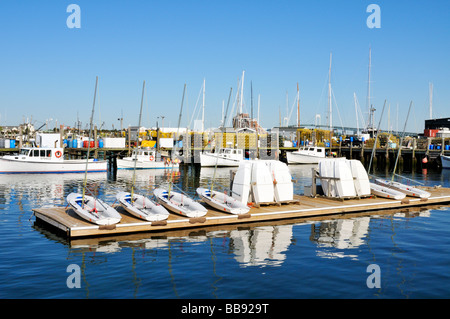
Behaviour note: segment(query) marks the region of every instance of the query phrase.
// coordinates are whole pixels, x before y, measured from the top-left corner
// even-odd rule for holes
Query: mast
[[[356,118],[357,132],[357,136],[359,136],[359,124],[358,117],[357,102],[356,94],[354,91],[354,96],[355,112]]]
[[[244,97],[243,95],[244,83],[244,79],[245,71],[244,69],[242,76],[241,84],[240,105],[240,109],[239,113],[243,113],[243,101]]]
[[[136,177],[136,173],[137,155],[137,150],[139,146],[139,135],[141,124],[142,112],[144,96],[145,86],[145,79],[143,83],[143,84],[141,100],[140,111],[139,117],[137,134],[136,139],[136,146],[134,164],[133,177],[132,181],[131,194],[131,200],[133,201],[134,190],[134,186]]]
[[[299,86],[297,82],[297,127],[300,127],[300,108],[299,104],[300,106],[299,100],[300,102],[299,93]]]
[[[433,83],[430,82],[429,85],[429,117],[430,119],[434,118],[432,116],[432,107],[433,91]]]
[[[205,80],[204,78],[203,85],[203,95],[202,112],[202,134],[204,131],[204,119],[205,103]]]
[[[332,54],[330,51],[330,61],[329,72],[328,91],[328,112],[329,114],[328,119],[328,123],[329,129],[331,132],[332,128],[332,112],[331,93],[331,72],[332,58]]]

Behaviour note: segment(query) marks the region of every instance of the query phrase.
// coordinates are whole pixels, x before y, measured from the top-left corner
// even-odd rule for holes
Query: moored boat
[[[450,156],[442,155],[440,155],[441,162],[442,164],[442,168],[450,169]]]
[[[10,155],[6,155],[0,158],[0,174],[40,173],[84,173],[86,169],[86,159],[76,159],[72,160],[64,159],[64,148],[36,147],[25,147],[20,149],[19,154]],[[107,161],[100,161],[96,159],[89,159],[88,172],[107,172]]]
[[[387,198],[396,200],[400,200],[405,198],[406,196],[407,195],[403,193],[389,187],[374,183],[370,183],[371,193],[379,197]]]
[[[182,215],[190,218],[201,217],[207,214],[207,209],[202,205],[191,198],[181,193],[170,191],[170,193],[164,188],[157,188],[153,191],[159,203],[165,207],[168,210],[174,213]]]
[[[224,148],[214,153],[210,152],[206,152],[200,153],[200,165],[203,167],[224,167],[222,166],[228,167],[232,167],[239,166],[240,162],[244,160],[243,151],[242,149]]]
[[[92,196],[84,195],[77,193],[70,193],[66,199],[68,203],[73,209],[77,215],[90,222],[94,223],[98,225],[113,225],[119,223],[122,217],[115,209],[101,200]]]
[[[383,179],[375,179],[376,183],[396,190],[407,195],[413,197],[426,198],[430,197],[431,194],[428,192],[419,188],[403,184],[398,182],[385,180]]]
[[[141,219],[149,221],[159,221],[167,219],[170,213],[161,205],[142,195],[137,194],[133,194],[133,195],[129,192],[120,192],[116,194],[116,198],[119,202],[122,207],[129,213]]]
[[[217,210],[233,214],[243,214],[247,213],[250,209],[249,207],[236,199],[224,193],[204,188],[199,187],[196,191],[200,198],[206,202],[209,205],[217,209]]]
[[[121,159],[117,159],[117,169],[155,169],[178,168],[179,166],[179,160],[175,158],[173,164],[169,157],[162,157],[157,154],[156,150],[148,148],[141,148],[135,149],[129,157],[125,157]]]
[[[325,158],[325,147],[309,146],[299,148],[297,151],[290,152],[286,152],[287,160],[288,164],[317,164],[320,160]]]

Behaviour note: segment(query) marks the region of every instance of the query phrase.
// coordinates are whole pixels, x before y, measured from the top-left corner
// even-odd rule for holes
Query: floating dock
[[[310,197],[299,195],[294,195],[294,199],[299,202],[279,205],[262,205],[258,207],[252,207],[248,213],[243,215],[233,215],[217,211],[204,204],[209,210],[205,217],[197,218],[189,218],[171,213],[166,221],[152,222],[141,220],[129,214],[120,207],[116,207],[117,211],[123,216],[119,224],[108,226],[99,226],[88,222],[78,217],[71,208],[59,207],[45,207],[32,209],[37,222],[57,228],[70,238],[90,237],[94,236],[98,237],[133,233],[144,232],[160,232],[201,227],[271,221],[288,219],[314,217],[320,216],[392,209],[402,209],[408,207],[435,205],[450,205],[450,188],[434,187],[421,187],[432,194],[428,199],[408,197],[402,200],[395,200],[373,197],[358,199],[339,200],[322,197]]]

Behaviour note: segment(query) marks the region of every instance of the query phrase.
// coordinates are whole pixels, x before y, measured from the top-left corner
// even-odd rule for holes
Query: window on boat
[[[233,149],[232,154],[236,154],[236,150],[234,150]]]
[[[35,157],[39,157],[39,150],[33,150],[32,155],[31,156]]]
[[[51,150],[47,150],[45,151],[46,153],[46,157],[51,157]]]
[[[314,151],[314,148],[309,148],[309,151]]]
[[[46,157],[46,150],[40,150],[40,157]]]
[[[322,152],[322,149],[318,148],[317,151],[318,152]]]
[[[29,150],[27,149],[23,149],[20,151],[20,155],[28,155],[29,154]]]

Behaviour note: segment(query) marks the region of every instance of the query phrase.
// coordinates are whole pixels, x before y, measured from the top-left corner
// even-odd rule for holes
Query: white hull
[[[209,189],[201,188],[197,188],[197,193],[200,197],[202,199],[209,205],[217,209],[217,210],[233,214],[243,214],[247,213],[250,209],[249,207],[237,200],[223,193],[215,191],[210,191]]]
[[[392,199],[396,200],[400,200],[406,198],[406,194],[400,192],[388,187],[373,183],[370,183],[371,191],[372,194],[377,196],[380,197]]]
[[[192,199],[180,193],[175,192],[171,191],[169,197],[168,191],[162,188],[158,188],[154,190],[154,194],[157,198],[158,202],[171,212],[185,216],[190,218],[201,217],[207,214],[207,209]]]
[[[429,192],[413,187],[400,183],[392,181],[377,179],[376,178],[376,183],[393,189],[400,192],[412,197],[426,198],[430,197],[431,194]]]
[[[200,154],[200,163],[202,167],[213,167],[217,165],[219,167],[235,167],[239,166],[239,165],[242,160],[242,159],[225,158],[219,155],[216,155],[216,153],[210,153],[206,152]]]
[[[355,187],[353,179],[353,175],[349,165],[347,164],[345,160],[338,158],[340,159],[324,159],[319,162],[319,174],[323,179],[321,179],[321,183],[324,194],[328,197],[335,197],[340,198],[351,197],[355,197],[356,195]],[[333,178],[331,179],[325,179],[326,178]]]
[[[292,177],[289,170],[288,166],[286,164],[279,161],[272,160],[267,162],[273,180],[273,184],[275,201],[278,202],[290,201],[293,200],[293,186]]]
[[[450,156],[446,156],[442,155],[440,156],[442,164],[442,168],[450,168]]]
[[[86,195],[84,197],[84,205],[82,202],[82,194],[76,193],[70,193],[66,199],[68,203],[73,209],[77,215],[86,220],[95,224],[100,225],[111,225],[119,223],[122,217],[115,209],[110,206],[99,199]]]
[[[34,160],[18,160],[6,158],[0,158],[0,174],[36,173],[84,173],[86,169],[86,160],[64,160],[56,161]],[[107,172],[107,161],[96,161],[90,160],[88,166],[88,172]]]
[[[162,161],[143,161],[137,160],[135,166],[135,162],[134,159],[130,158],[125,158],[121,159],[117,159],[117,169],[134,169],[136,165],[136,169],[168,169],[172,168],[172,164],[167,164],[166,162]],[[179,164],[178,164],[173,163],[173,168],[179,168]]]
[[[308,155],[299,154],[294,152],[286,152],[287,160],[288,164],[317,164],[323,157]]]
[[[371,194],[370,184],[367,172],[363,165],[360,161],[356,160],[347,160],[348,166],[349,164],[354,179],[354,183],[355,191],[357,196],[367,196]]]
[[[144,220],[151,221],[159,221],[167,219],[170,213],[161,205],[152,201],[144,196],[136,194],[133,194],[133,200],[131,200],[131,193],[127,192],[119,192],[116,197],[120,204],[126,211],[134,216]]]
[[[274,202],[274,186],[271,172],[265,162],[266,161],[253,161],[252,172],[252,190],[254,198],[255,203],[263,203]]]
[[[232,191],[232,197],[240,201],[241,203],[246,204],[249,202],[250,188],[251,179],[252,161],[243,161],[239,166],[238,170],[237,170],[233,180]]]

